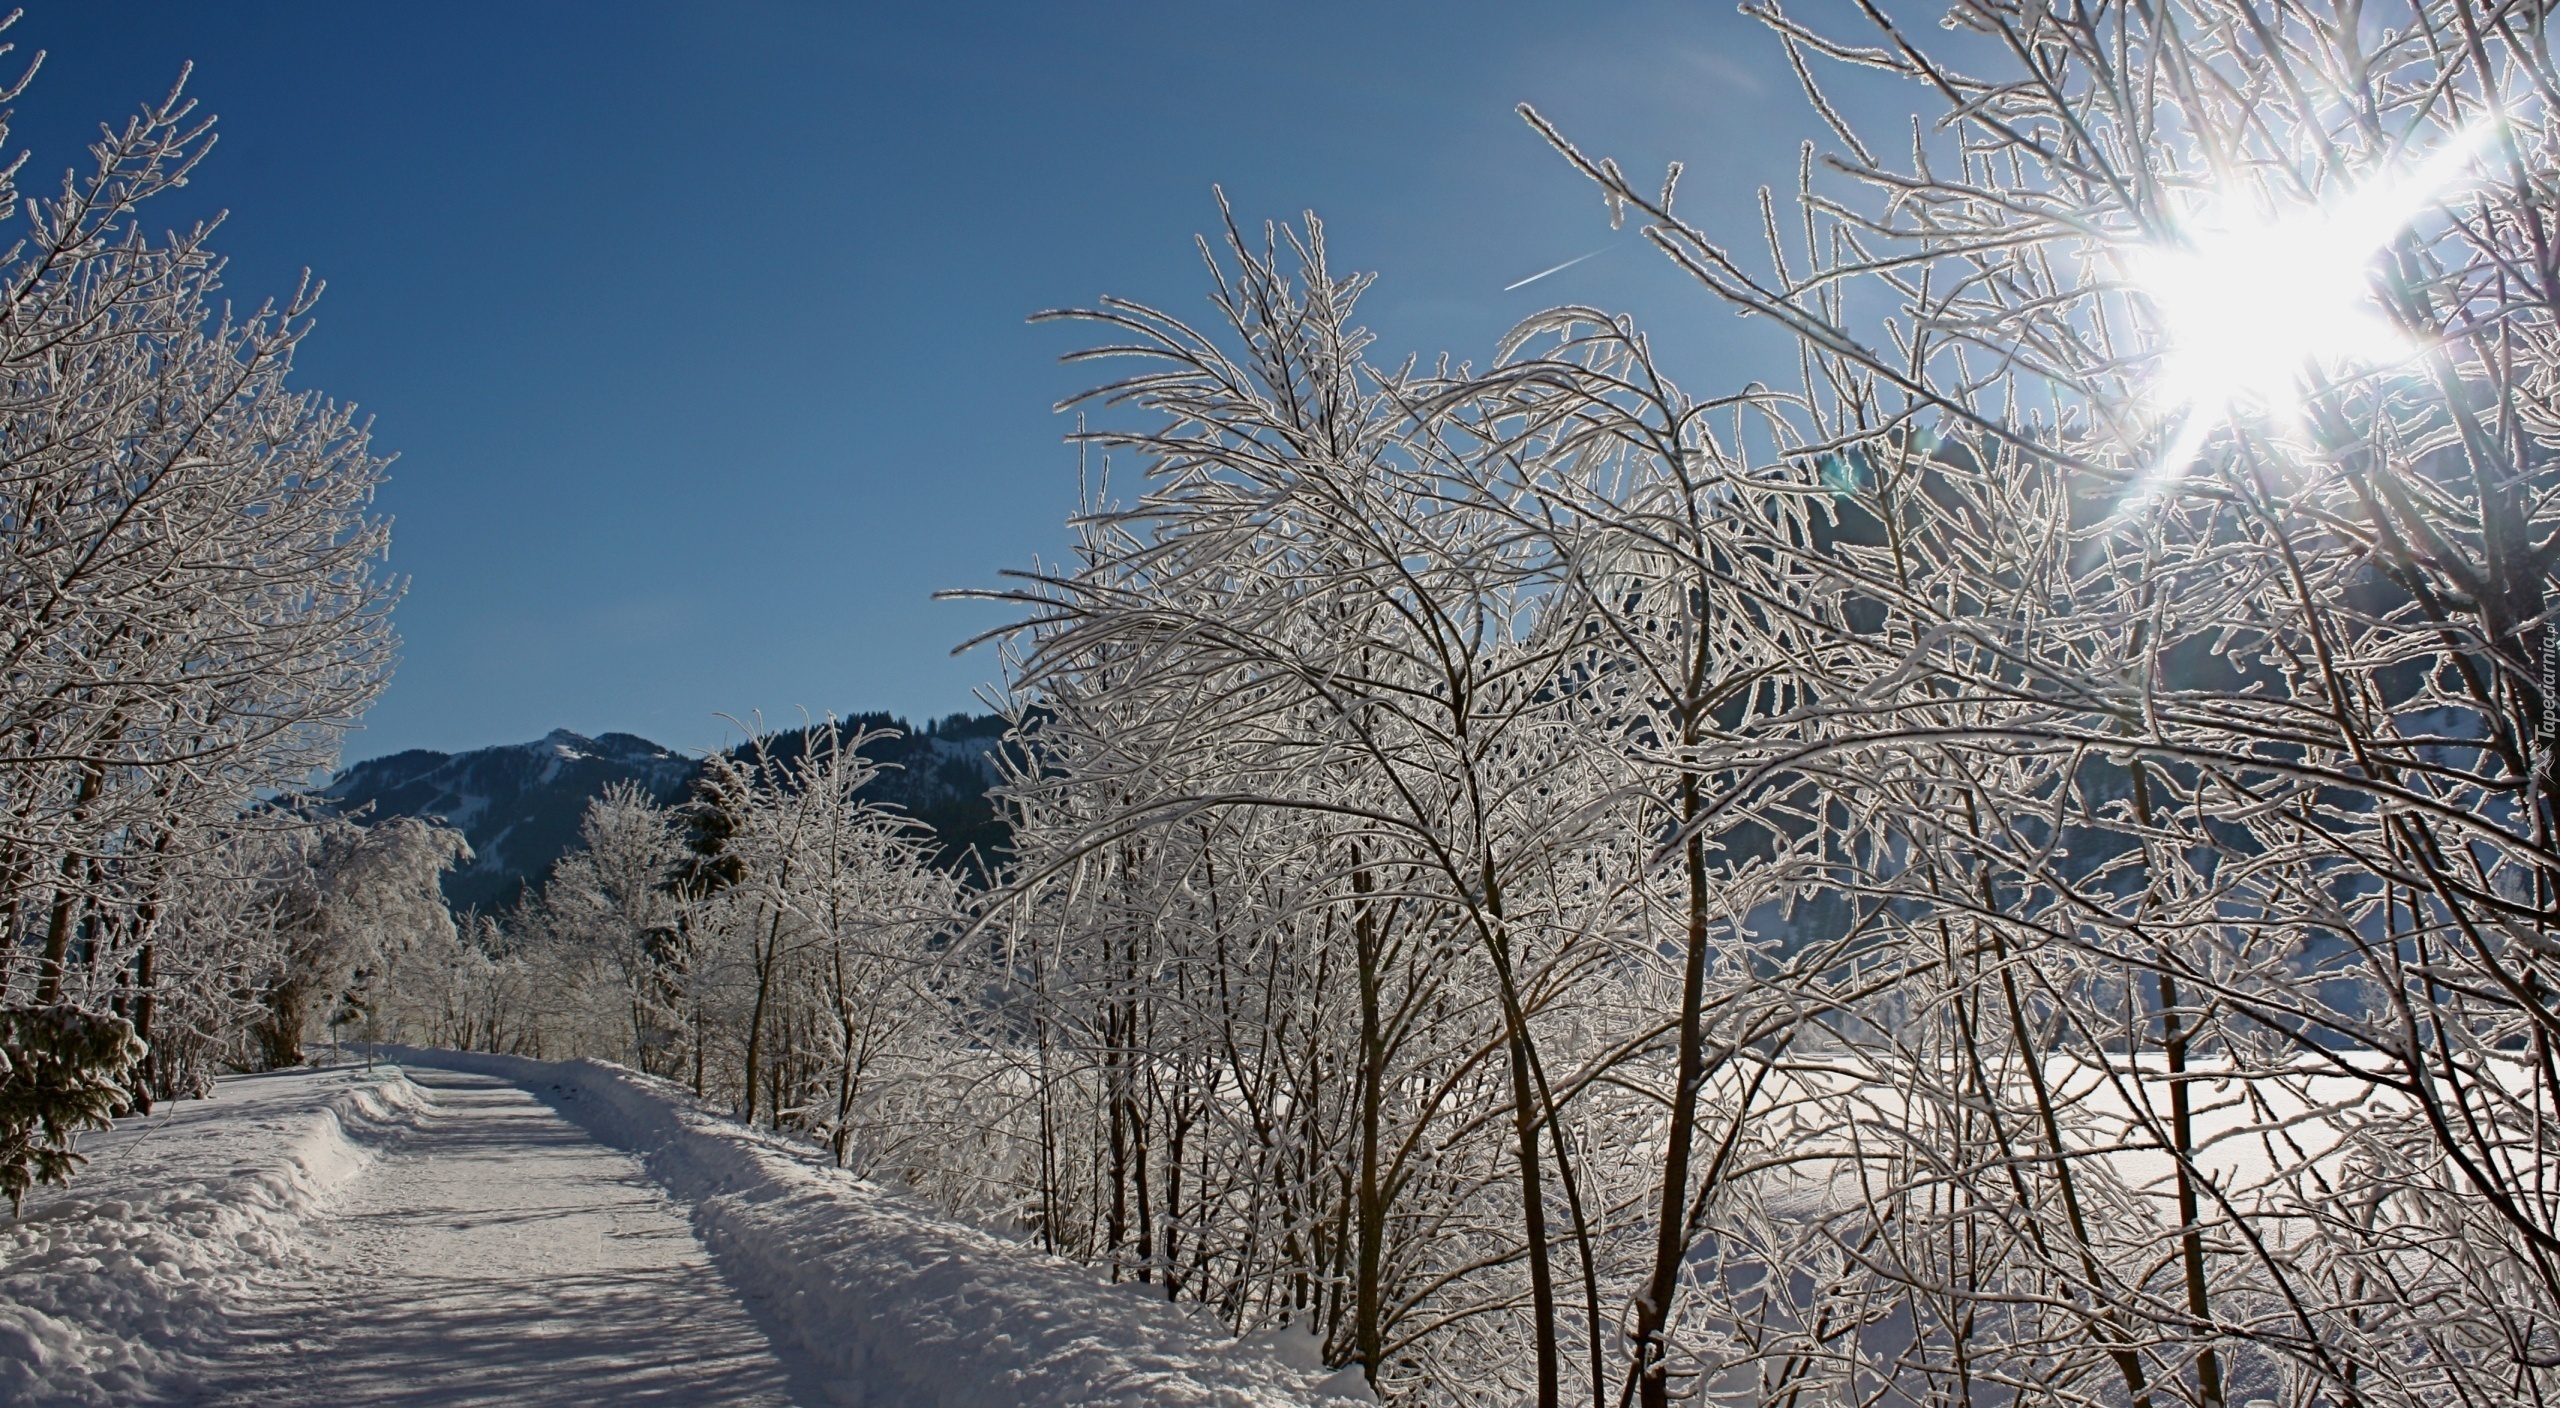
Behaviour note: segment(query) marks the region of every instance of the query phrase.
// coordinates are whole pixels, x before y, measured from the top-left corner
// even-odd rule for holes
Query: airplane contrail
[[[1585,261],[1606,250],[1607,245],[1590,252],[1536,273],[1506,286],[1501,290],[1506,292],[1515,290]]]

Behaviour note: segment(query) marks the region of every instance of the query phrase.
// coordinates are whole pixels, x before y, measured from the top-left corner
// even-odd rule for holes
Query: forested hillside
[[[455,909],[497,911],[543,881],[557,858],[577,844],[579,823],[589,803],[616,783],[628,783],[662,805],[680,802],[702,777],[704,763],[630,734],[608,733],[592,738],[557,729],[539,741],[450,754],[416,749],[354,764],[343,771],[320,793],[341,815],[374,819],[402,816],[436,820],[459,830],[472,846],[473,859],[445,876],[444,892]],[[864,796],[914,818],[929,828],[945,863],[963,866],[1004,851],[1007,831],[987,793],[997,774],[988,755],[1006,727],[1001,717],[958,714],[919,727],[885,714],[869,714],[818,727],[872,733],[862,750],[883,769]],[[778,756],[796,756],[806,745],[802,730],[785,730],[769,737]]]

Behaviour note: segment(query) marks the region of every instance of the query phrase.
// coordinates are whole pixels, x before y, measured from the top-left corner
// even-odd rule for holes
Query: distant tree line
[[[984,1064],[952,1045],[952,1015],[971,1001],[936,958],[965,912],[964,862],[941,855],[928,827],[871,799],[883,772],[872,756],[893,738],[831,721],[711,756],[686,796],[663,805],[635,783],[617,783],[587,807],[578,848],[555,864],[544,885],[501,915],[467,915],[460,945],[412,948],[387,985],[377,1027],[402,1040],[549,1057],[599,1055],[678,1082],[752,1121],[798,1132],[824,1143],[841,1162],[868,1170],[899,1169],[909,1150],[930,1166],[979,1137],[966,1089]]]

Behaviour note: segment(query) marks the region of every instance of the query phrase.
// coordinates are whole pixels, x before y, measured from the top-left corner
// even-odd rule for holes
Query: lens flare
[[[2320,378],[2352,366],[2389,365],[2416,350],[2384,316],[2373,295],[2374,261],[2427,205],[2464,179],[2495,125],[2481,122],[2403,174],[2379,180],[2330,205],[2277,212],[2210,209],[2183,223],[2177,244],[2128,246],[2119,252],[2126,274],[2155,312],[2164,356],[2150,395],[2161,410],[2178,419],[2179,429],[2153,476],[2155,481],[2182,474],[2212,432],[2243,409],[2255,409],[2287,423],[2299,421],[2303,391]]]

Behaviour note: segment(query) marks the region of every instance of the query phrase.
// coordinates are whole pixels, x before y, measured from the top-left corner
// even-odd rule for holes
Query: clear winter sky
[[[1757,186],[1793,187],[1797,142],[1818,132],[1772,38],[1728,3],[981,4],[313,3],[27,0],[14,59],[48,51],[8,142],[33,154],[21,181],[49,188],[92,136],[196,63],[191,87],[223,136],[190,188],[151,213],[164,226],[223,208],[233,298],[285,295],[305,265],[329,283],[298,379],[373,414],[378,447],[400,454],[380,506],[394,517],[404,663],[347,756],[524,741],[554,728],[631,731],[683,749],[721,740],[718,716],[886,709],[921,719],[968,707],[995,656],[948,652],[1000,613],[928,599],[1060,550],[1077,471],[1052,404],[1096,375],[1057,362],[1085,333],[1023,321],[1033,311],[1121,293],[1191,316],[1206,312],[1191,236],[1214,221],[1213,181],[1255,222],[1314,208],[1328,223],[1336,264],[1382,275],[1362,310],[1385,350],[1483,357],[1512,320],[1554,301],[1636,310],[1695,389],[1793,372],[1767,328],[1736,321],[1627,233],[1611,234],[1599,197],[1512,114],[1525,99],[1647,182],[1683,158],[1682,202],[1751,244]],[[1890,122],[1916,95],[1867,89],[1857,105]],[[1504,285],[1595,249],[1599,256],[1511,293]],[[1850,28],[1845,0],[1818,0],[1807,12]]]

